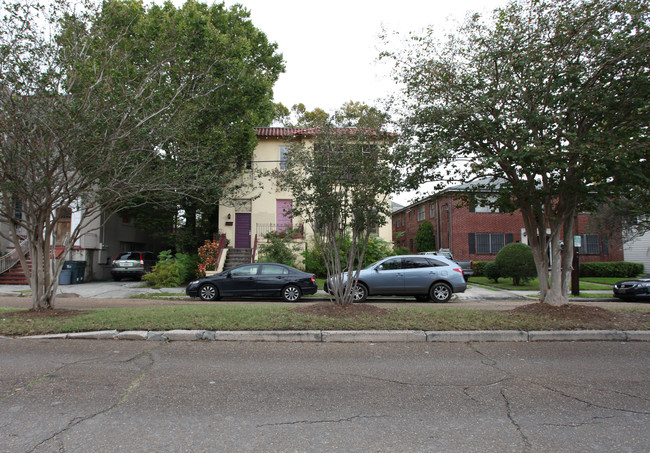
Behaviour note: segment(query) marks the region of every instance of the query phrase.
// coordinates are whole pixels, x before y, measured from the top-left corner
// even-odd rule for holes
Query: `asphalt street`
[[[145,342],[81,340],[32,340],[0,339],[0,452],[105,452],[114,451],[181,452],[235,451],[248,452],[302,451],[389,452],[650,452],[650,373],[648,365],[650,342],[437,343],[367,343],[333,344],[220,342]]]

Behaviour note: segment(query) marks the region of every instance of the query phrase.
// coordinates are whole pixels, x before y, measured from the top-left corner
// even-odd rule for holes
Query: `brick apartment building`
[[[506,244],[514,242],[528,243],[522,217],[520,211],[509,213],[494,212],[484,206],[466,206],[460,201],[459,194],[464,186],[456,186],[445,190],[393,212],[392,216],[393,240],[396,245],[406,247],[413,253],[419,252],[415,248],[415,237],[420,223],[426,221],[433,225],[436,245],[438,249],[450,249],[456,260],[493,261],[497,252]],[[580,262],[605,261],[624,261],[622,237],[621,233],[601,232],[592,231],[589,227],[590,214],[582,213],[578,215],[578,232],[581,236]]]

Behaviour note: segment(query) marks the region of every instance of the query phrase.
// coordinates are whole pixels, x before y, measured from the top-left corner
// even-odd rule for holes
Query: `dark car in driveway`
[[[304,272],[284,264],[272,263],[255,263],[238,266],[215,275],[199,279],[191,282],[186,289],[186,294],[191,297],[197,297],[207,301],[217,300],[222,297],[280,297],[287,302],[296,302],[304,295],[316,294],[318,288],[315,282],[316,278],[314,274]]]
[[[626,280],[619,282],[614,285],[613,292],[614,296],[622,300],[650,299],[650,277],[644,277],[646,278]]]
[[[467,286],[462,269],[458,264],[442,256],[404,255],[387,257],[372,264],[360,271],[358,282],[353,291],[355,302],[364,302],[368,296],[378,295],[385,296],[413,296],[419,301],[447,302],[454,293],[464,292]],[[330,291],[329,283],[325,282],[325,291]]]

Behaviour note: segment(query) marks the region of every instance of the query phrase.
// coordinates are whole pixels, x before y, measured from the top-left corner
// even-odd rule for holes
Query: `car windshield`
[[[365,269],[370,269],[375,266],[383,260],[378,260],[364,268]]]

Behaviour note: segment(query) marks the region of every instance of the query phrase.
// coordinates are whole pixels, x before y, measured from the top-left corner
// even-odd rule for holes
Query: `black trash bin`
[[[72,284],[72,271],[68,269],[63,269],[60,274],[59,277],[59,285],[68,285]]]
[[[86,261],[65,261],[63,267],[62,273],[68,270],[71,272],[71,284],[76,284],[83,283],[84,280]]]

